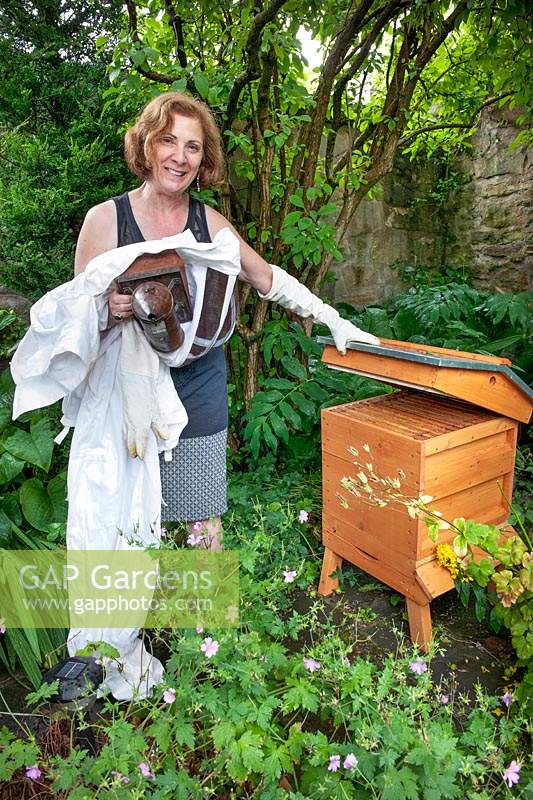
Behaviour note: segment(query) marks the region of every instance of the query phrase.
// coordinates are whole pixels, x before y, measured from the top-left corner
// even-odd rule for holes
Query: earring
[[[199,172],[198,171],[196,178],[197,187],[197,191],[200,192],[201,190],[200,180],[199,176]]]

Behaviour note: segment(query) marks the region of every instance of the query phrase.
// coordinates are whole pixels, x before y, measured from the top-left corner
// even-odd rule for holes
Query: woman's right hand
[[[132,296],[129,294],[121,294],[118,290],[114,290],[110,295],[108,301],[109,310],[108,319],[109,327],[120,323],[132,317]]]

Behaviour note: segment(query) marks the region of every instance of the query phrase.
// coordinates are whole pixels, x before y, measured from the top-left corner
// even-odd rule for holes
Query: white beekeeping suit
[[[181,365],[230,337],[234,322],[233,291],[240,268],[239,241],[227,227],[217,233],[212,243],[198,243],[190,231],[160,240],[129,245],[103,253],[90,262],[83,273],[45,295],[31,309],[31,326],[12,359],[11,370],[16,384],[13,418],[63,398],[63,425],[74,428],[68,467],[68,493],[67,548],[73,550],[124,550],[139,546],[130,540],[149,546],[160,542],[161,491],[158,452],[170,454],[187,422],[186,412],[177,395],[168,368]],[[193,302],[193,321],[183,323],[184,341],[175,353],[154,355],[131,320],[102,334],[107,322],[107,299],[115,280],[139,255],[175,249],[184,260]],[[120,655],[118,662],[105,660],[106,670],[104,686],[118,699],[145,698],[162,678],[163,665],[146,651],[136,629],[71,629],[67,644],[71,655],[91,641],[105,641],[116,647]],[[156,407],[152,413],[166,430],[162,439],[147,422],[144,459],[130,457],[124,433],[126,396],[131,375],[155,379]],[[220,301],[220,325],[205,325],[201,314],[209,305],[210,275],[223,275],[224,292]],[[130,347],[141,347],[143,357],[130,366],[121,357],[124,330]],[[205,329],[211,331],[209,340],[205,339]],[[146,409],[147,402],[137,404]]]

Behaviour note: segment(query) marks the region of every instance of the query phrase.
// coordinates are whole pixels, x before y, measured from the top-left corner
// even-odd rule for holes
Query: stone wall
[[[423,201],[435,185],[437,175],[436,164],[426,161],[413,163],[398,157],[393,173],[384,181],[382,198],[363,201],[355,215],[344,241],[345,260],[335,266],[336,281],[333,292],[334,301],[347,301],[358,307],[371,303],[378,303],[402,288],[394,263],[421,264],[438,268],[444,266],[471,268],[475,284],[487,288],[519,291],[533,288],[533,272],[531,260],[531,246],[533,230],[532,193],[533,162],[531,151],[523,147],[510,152],[508,146],[518,133],[512,113],[487,109],[471,142],[472,150],[458,158],[452,169],[462,173],[463,182],[444,203],[437,205]]]

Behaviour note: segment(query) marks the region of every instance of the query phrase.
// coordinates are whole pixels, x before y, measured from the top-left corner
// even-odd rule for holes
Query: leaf
[[[67,518],[67,472],[63,471],[50,480],[46,488],[52,504],[55,523],[61,522],[65,522]]]
[[[273,452],[277,452],[278,443],[277,439],[268,423],[265,421],[262,429],[265,443]]]
[[[0,508],[0,547],[7,548],[11,539],[12,531],[12,526],[10,518],[6,514],[3,509]]]
[[[25,518],[30,525],[40,531],[47,532],[48,525],[54,521],[54,509],[50,498],[42,482],[37,478],[32,478],[25,481],[21,486],[19,492],[20,504]]]
[[[31,419],[30,433],[22,429],[18,429],[4,438],[2,442],[5,449],[17,458],[39,467],[47,472],[50,466],[54,444],[52,433],[49,420],[43,417]]]
[[[296,207],[304,209],[305,207],[302,199],[299,195],[295,194],[293,194],[289,197],[289,201]]]
[[[25,673],[33,685],[36,690],[42,684],[40,665],[34,654],[26,636],[21,630],[14,628],[7,628],[5,636],[7,646],[14,651]]]
[[[324,389],[315,381],[311,380],[302,386],[302,390],[313,399],[320,403],[326,402],[329,398],[329,393]]]
[[[3,406],[0,409],[0,432],[6,428],[11,421],[11,417],[12,413],[11,407]]]
[[[273,412],[270,416],[269,422],[275,435],[280,439],[286,444],[288,443],[289,435],[287,427],[285,423],[281,417],[277,413]]]
[[[261,442],[261,428],[259,427],[254,431],[250,440],[250,450],[254,459],[258,459]]]
[[[174,738],[177,744],[182,745],[186,745],[193,749],[195,745],[195,741],[193,724],[185,719],[181,715],[174,721]]]
[[[314,404],[300,392],[294,392],[292,395],[292,400],[295,405],[301,410],[306,417],[316,418],[316,408]]]
[[[255,419],[255,418],[270,414],[274,407],[274,405],[269,403],[263,402],[256,402],[253,400],[250,410],[245,417],[249,420]]]
[[[246,769],[256,772],[261,772],[263,763],[264,756],[261,747],[261,737],[251,731],[247,731],[239,738],[238,743],[241,754],[242,761]]]
[[[139,49],[131,50],[129,54],[132,61],[135,66],[139,66],[143,64],[146,59],[146,55],[144,51]]]
[[[197,72],[194,76],[194,81],[195,87],[202,98],[205,99],[207,98],[209,91],[209,83],[207,79],[203,73]]]
[[[287,402],[283,401],[279,403],[278,409],[279,411],[292,427],[298,430],[301,426],[301,419],[298,413],[287,403]]]
[[[294,225],[301,219],[302,215],[300,211],[292,211],[285,217],[284,222],[284,228],[288,228]]]
[[[301,380],[307,380],[307,373],[305,368],[295,357],[291,356],[284,356],[281,360],[283,366],[288,373]]]
[[[173,82],[170,87],[170,90],[176,92],[182,92],[186,89],[187,83],[187,81],[184,77]]]
[[[4,452],[0,458],[0,484],[7,483],[9,482],[21,472],[24,466],[24,461],[18,459],[8,452]]]

